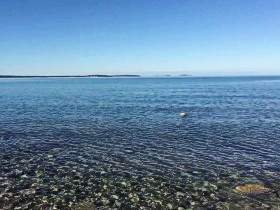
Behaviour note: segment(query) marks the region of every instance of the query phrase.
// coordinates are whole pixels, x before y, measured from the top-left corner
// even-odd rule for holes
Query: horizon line
[[[132,74],[87,74],[83,75],[0,75],[0,78],[107,78],[126,77],[138,78],[141,77],[163,77],[167,78],[172,77],[279,77],[280,75],[280,74],[270,74],[256,75],[252,74],[244,75],[199,75],[179,74],[154,74],[150,75]]]

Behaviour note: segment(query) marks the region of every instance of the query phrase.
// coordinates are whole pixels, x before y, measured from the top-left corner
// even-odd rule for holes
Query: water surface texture
[[[79,209],[83,205],[89,205],[91,209],[243,209],[277,209],[280,205],[279,195],[280,179],[280,77],[222,77],[202,78],[190,77],[188,78],[114,78],[4,79],[0,79],[0,209]],[[236,186],[244,183],[260,183],[272,190],[268,193],[255,195],[240,194],[233,191]],[[185,119],[179,116],[179,112],[189,112]]]

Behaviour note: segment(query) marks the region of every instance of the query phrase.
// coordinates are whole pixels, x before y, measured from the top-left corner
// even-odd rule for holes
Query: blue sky
[[[274,0],[146,0],[18,0],[8,0],[0,2],[0,74],[41,75],[86,74],[96,73],[113,74],[133,73],[142,74],[173,74],[188,73],[194,75],[247,75],[280,74],[280,0]]]

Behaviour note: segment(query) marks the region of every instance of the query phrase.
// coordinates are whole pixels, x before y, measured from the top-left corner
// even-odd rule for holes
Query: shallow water
[[[36,79],[0,79],[0,209],[74,209],[82,203],[87,202],[99,209],[115,208],[120,209],[241,209],[248,205],[252,208],[277,209],[280,204],[279,196],[280,180],[280,77],[219,77],[205,78],[191,77],[189,78],[98,78]],[[235,186],[243,183],[261,183],[270,188],[272,192],[262,195],[241,195],[234,192]],[[185,119],[179,116],[179,112],[189,112]]]

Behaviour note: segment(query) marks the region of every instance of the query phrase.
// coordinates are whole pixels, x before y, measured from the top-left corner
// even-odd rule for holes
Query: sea
[[[247,77],[189,77],[151,78],[147,77],[133,78],[18,78],[0,79],[0,209],[174,209],[178,210],[191,209],[280,209],[280,77],[274,76]],[[252,184],[264,186],[266,192],[238,192],[237,187]],[[179,115],[183,112],[187,113],[184,118]]]

